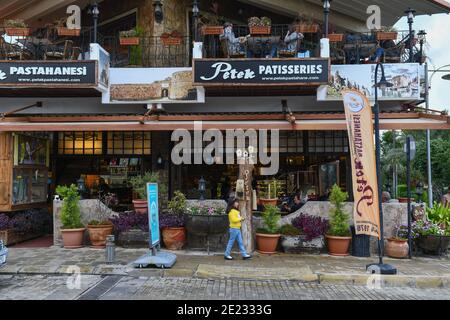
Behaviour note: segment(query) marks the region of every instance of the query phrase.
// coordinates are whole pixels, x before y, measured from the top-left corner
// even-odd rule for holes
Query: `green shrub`
[[[56,193],[62,197],[63,197],[63,203],[61,211],[61,215],[62,229],[75,229],[84,227],[81,222],[81,218],[79,206],[78,201],[79,203],[80,197],[76,185],[72,184],[70,187],[64,186],[58,186],[56,189]]]
[[[171,213],[181,215],[185,213],[187,207],[185,195],[180,191],[176,191],[175,190],[174,195],[170,201],[168,203],[168,207]]]
[[[157,173],[149,172],[145,172],[145,174],[134,177],[130,179],[130,182],[132,186],[134,191],[139,195],[140,199],[146,199],[147,197],[146,187],[147,183],[158,183],[159,178],[159,174]]]
[[[343,204],[348,198],[348,193],[341,190],[340,187],[335,184],[332,188],[330,196],[330,202],[335,207],[331,209],[330,216],[330,227],[327,235],[342,237],[349,236],[350,234],[349,215],[343,211]]]
[[[430,221],[442,227],[443,229],[447,230],[450,226],[450,206],[435,202],[434,201],[433,208],[431,208],[427,207],[426,210],[427,216]]]
[[[280,229],[280,233],[283,235],[290,236],[298,236],[301,234],[299,229],[298,229],[291,224],[285,224],[287,225],[283,225]]]
[[[264,227],[261,233],[273,234],[277,234],[279,231],[278,222],[279,222],[281,218],[281,214],[279,209],[275,206],[271,205],[266,205],[263,213],[262,216]]]

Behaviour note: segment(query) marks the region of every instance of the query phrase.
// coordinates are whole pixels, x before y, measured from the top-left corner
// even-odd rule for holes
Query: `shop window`
[[[303,153],[304,151],[303,135],[303,131],[281,131],[279,134],[279,152],[282,153]]]
[[[151,155],[151,132],[107,132],[107,155]]]
[[[310,153],[346,153],[349,151],[348,142],[347,131],[311,131],[307,133],[309,137],[308,139],[309,149],[308,149]]]
[[[59,132],[58,137],[58,154],[65,155],[93,155],[102,154],[102,132]]]

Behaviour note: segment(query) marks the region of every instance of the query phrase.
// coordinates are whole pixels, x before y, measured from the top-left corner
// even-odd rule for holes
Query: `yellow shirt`
[[[232,209],[231,211],[230,209],[229,215],[228,213],[230,224],[230,228],[236,229],[240,229],[241,227],[241,223],[242,219],[238,210],[234,209]]]

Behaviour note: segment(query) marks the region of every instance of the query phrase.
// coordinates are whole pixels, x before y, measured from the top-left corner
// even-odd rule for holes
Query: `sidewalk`
[[[263,255],[256,253],[252,260],[245,261],[234,255],[236,259],[232,261],[224,261],[222,253],[207,255],[203,252],[197,252],[177,251],[177,262],[173,268],[164,270],[155,268],[137,269],[132,267],[131,262],[149,251],[145,249],[132,249],[116,248],[116,260],[114,264],[105,264],[105,250],[87,248],[68,250],[59,247],[41,248],[16,248],[12,247],[9,254],[7,266],[0,270],[0,274],[57,274],[72,273],[78,271],[84,274],[174,277],[192,277],[212,279],[280,280],[284,280],[336,284],[345,284],[364,285],[373,280],[365,271],[366,264],[377,262],[377,257],[366,258],[346,257],[334,257],[327,255],[291,255],[287,254]],[[400,287],[404,286],[426,288],[450,288],[450,260],[434,258],[415,258],[411,260],[401,260],[385,258],[385,262],[394,265],[398,270],[398,276],[383,276],[377,280],[388,286]]]

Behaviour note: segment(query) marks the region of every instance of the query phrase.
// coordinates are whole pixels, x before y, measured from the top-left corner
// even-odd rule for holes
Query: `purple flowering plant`
[[[148,231],[148,215],[144,214],[137,213],[134,211],[125,211],[127,212],[120,213],[116,216],[110,218],[110,220],[114,226],[114,229],[119,232],[125,232],[134,229],[139,229],[143,231]]]
[[[327,232],[329,228],[329,224],[328,220],[321,217],[308,215],[303,213],[297,217],[292,220],[292,225],[298,229],[306,236],[306,240],[309,241],[320,236],[323,236]]]

